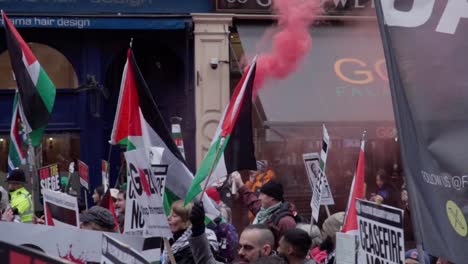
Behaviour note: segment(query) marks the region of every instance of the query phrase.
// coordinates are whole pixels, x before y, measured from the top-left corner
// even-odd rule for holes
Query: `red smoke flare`
[[[255,86],[254,94],[257,94],[258,90],[263,86],[265,80],[269,78],[279,79],[283,79],[296,70],[300,61],[305,57],[312,46],[312,39],[310,35],[309,28],[320,11],[320,0],[273,0],[273,7],[275,12],[278,16],[278,22],[277,27],[279,31],[273,36],[272,50],[268,53],[260,53],[257,62],[257,67],[255,81]]]

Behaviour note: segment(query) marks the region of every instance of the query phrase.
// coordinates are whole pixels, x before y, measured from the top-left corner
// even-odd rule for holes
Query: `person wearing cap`
[[[296,227],[296,222],[294,216],[294,206],[283,199],[283,188],[282,184],[272,180],[266,183],[261,187],[259,197],[245,186],[240,175],[234,175],[233,179],[237,186],[241,198],[244,204],[255,217],[252,224],[266,224],[271,228],[275,236],[276,242],[280,240],[278,239],[283,235],[285,231]]]
[[[33,210],[32,199],[30,194],[24,186],[26,182],[26,179],[24,171],[20,169],[13,169],[8,175],[6,180],[10,194],[10,208],[13,210],[14,214],[18,215],[21,222],[26,223],[31,223],[33,220]]]
[[[100,206],[93,206],[88,210],[80,214],[80,228],[82,229],[99,231],[110,232],[115,232],[115,221],[113,216],[111,212],[107,209]]]

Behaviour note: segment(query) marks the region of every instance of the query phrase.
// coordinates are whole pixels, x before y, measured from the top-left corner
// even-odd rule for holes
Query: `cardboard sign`
[[[356,241],[357,239],[356,235],[337,232],[336,235],[336,250],[335,248],[336,263],[345,264],[356,264],[357,250],[357,245]]]
[[[30,247],[20,246],[15,245],[1,241],[0,242],[0,255],[1,263],[8,264],[35,263],[33,264],[64,264],[69,263],[57,258],[51,257],[41,253],[40,251],[35,250]]]
[[[0,228],[1,240],[16,245],[30,245],[50,256],[56,257],[68,260],[74,263],[101,262],[101,242],[103,232],[79,229],[75,228],[56,227],[41,225],[37,225],[7,222],[0,222]],[[140,252],[145,248],[146,241],[143,237],[122,235],[117,233],[108,233],[108,235],[126,244]],[[150,261],[159,260],[160,256],[156,256]]]
[[[326,176],[322,173],[321,177],[321,171],[320,167],[319,154],[317,153],[303,153],[303,159],[304,163],[308,177],[309,183],[313,192],[317,182],[321,179],[323,187],[322,186],[320,190],[321,194],[320,201],[319,200],[320,205],[334,205],[334,201],[330,187]]]
[[[116,239],[111,237],[104,233],[103,232],[102,239],[102,244],[101,248],[102,252],[101,260],[100,264],[119,264],[134,263],[149,264],[150,262],[145,259],[141,254],[127,245],[121,242]]]
[[[40,189],[42,190],[46,189],[50,190],[59,191],[61,190],[60,175],[59,176],[58,164],[54,164],[44,167],[38,169],[38,173],[40,181]]]
[[[168,237],[172,236],[169,227],[165,213],[163,203],[164,188],[167,172],[167,165],[158,165],[150,162],[150,153],[154,153],[151,162],[155,161],[154,154],[161,151],[155,151],[153,148],[149,150],[139,149],[125,152],[125,156],[127,165],[128,178],[125,217],[125,234],[137,235],[146,237],[151,236],[155,236]]]
[[[80,178],[80,182],[83,187],[87,190],[89,191],[89,170],[88,166],[83,162],[84,161],[78,160],[78,170]]]
[[[109,179],[108,175],[109,169],[109,163],[105,160],[101,160],[101,170],[102,180],[102,184],[106,190],[108,190],[107,189],[109,185]]]
[[[356,209],[358,217],[359,239],[359,259],[358,263],[369,264],[379,263],[398,264],[405,263],[404,235],[403,228],[403,210],[362,200],[356,200]]]
[[[44,189],[42,191],[44,206],[44,211],[45,215],[46,225],[52,226],[67,227],[79,227],[79,212],[78,207],[77,198],[60,192]]]

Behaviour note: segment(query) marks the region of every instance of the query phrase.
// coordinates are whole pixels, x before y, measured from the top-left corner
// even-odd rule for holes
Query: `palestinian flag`
[[[167,127],[135,60],[132,50],[129,48],[127,54],[127,60],[124,69],[121,83],[119,99],[110,142],[112,144],[126,144],[128,150],[138,148],[159,147],[165,149],[162,155],[161,163],[168,166],[164,196],[164,205],[166,213],[169,214],[172,203],[177,200],[182,199],[186,196],[190,184],[193,180],[193,175],[187,167],[183,158],[178,148],[174,142],[171,134]],[[213,204],[206,195],[203,200],[208,216],[213,219],[217,217],[218,213]]]
[[[115,223],[114,230],[115,231],[116,231],[120,233],[119,224],[116,212],[115,213],[115,208],[114,203],[112,200],[111,194],[110,192],[110,188],[108,188],[101,200],[99,206],[100,206],[107,209],[112,213],[114,220],[114,225]]]
[[[31,144],[35,146],[39,145],[45,128],[52,112],[55,100],[56,90],[54,85],[28,46],[22,38],[4,12],[1,12],[5,26],[6,37],[10,58],[18,89],[25,119],[23,121],[31,139]]]
[[[254,154],[254,149],[252,129],[252,94],[256,68],[256,59],[254,61],[244,74],[236,88],[230,102],[225,111],[222,117],[210,147],[198,171],[187,195],[185,202],[187,203],[193,199],[202,192],[209,177],[208,186],[235,171],[242,170],[256,170],[256,160]],[[208,176],[211,172],[211,177]]]
[[[177,124],[173,123],[171,127],[172,129],[172,135],[173,139],[179,150],[184,158],[185,160],[185,153],[183,141],[180,124]]]
[[[10,138],[8,160],[8,170],[10,171],[18,167],[23,164],[26,164],[26,149],[24,145],[25,141],[23,137],[24,137],[24,126],[21,117],[20,108],[20,104],[18,101],[18,94],[15,94],[13,105],[13,112],[11,125],[10,132]]]
[[[358,228],[356,206],[356,199],[364,199],[365,193],[365,157],[364,153],[365,143],[364,139],[361,143],[361,147],[359,155],[357,167],[355,177],[354,177],[348,201],[347,210],[343,226],[341,232],[351,234],[358,235]]]

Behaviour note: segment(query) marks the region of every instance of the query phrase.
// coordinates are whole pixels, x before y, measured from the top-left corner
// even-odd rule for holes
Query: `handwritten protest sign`
[[[167,165],[158,165],[150,162],[149,155],[149,150],[141,149],[124,152],[127,163],[128,178],[125,217],[125,234],[145,236],[155,236],[168,237],[172,235],[170,231],[164,209],[163,202],[164,188],[167,171]]]

